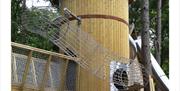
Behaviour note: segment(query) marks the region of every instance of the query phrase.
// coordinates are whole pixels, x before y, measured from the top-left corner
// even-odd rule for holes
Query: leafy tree
[[[155,55],[156,59],[159,64],[161,64],[161,10],[162,2],[163,1],[159,0],[157,2],[157,27],[156,34],[155,47],[155,52],[156,50]]]
[[[157,3],[157,27],[156,34],[155,47],[155,55],[156,59],[160,66],[161,64],[161,19],[162,11],[161,13],[162,0],[158,0]],[[156,91],[161,91],[161,90],[157,84],[156,89]]]
[[[143,64],[147,70],[148,71],[148,75],[151,75],[152,73],[151,74],[152,70],[151,71],[152,67],[151,69],[150,58],[150,47],[149,42],[150,44],[149,37],[150,39],[149,28],[150,23],[149,20],[149,0],[143,0],[142,3],[142,18],[141,16],[142,26],[141,34],[142,40],[142,46],[141,44],[142,48],[141,54],[142,56]],[[146,90],[144,91],[149,91],[149,87],[150,88],[148,84],[144,89]]]
[[[39,35],[26,31],[24,30],[27,29],[22,26],[23,25],[23,21],[26,21],[22,19],[22,16],[24,12],[29,12],[33,18],[33,14],[35,18],[35,16],[40,16],[42,12],[43,13],[48,14],[48,16],[52,16],[47,18],[53,19],[52,18],[54,13],[53,13],[47,9],[42,10],[38,12],[36,8],[32,9],[30,9],[26,8],[25,4],[23,3],[27,0],[12,0],[11,3],[11,12],[12,10],[11,15],[11,38],[12,42],[15,42],[28,45],[35,47],[36,47],[52,51],[57,51],[59,50],[58,47],[57,47],[47,39],[44,38]],[[33,22],[35,23],[31,23],[35,25],[39,22]],[[36,18],[33,19],[32,21],[36,21]]]
[[[161,31],[162,29],[161,36],[162,41],[161,44],[161,66],[165,72],[168,77],[169,73],[169,0],[162,0],[162,17],[161,15],[162,26],[160,27],[162,27]],[[129,17],[130,15],[129,20],[130,18],[129,22],[132,23],[136,24],[135,25],[134,31],[133,31],[132,35],[135,40],[141,33],[141,31],[140,33],[142,26],[141,19],[140,15],[141,17],[141,12],[142,8],[140,7],[142,2],[141,0],[136,0],[136,1],[132,3],[129,7]],[[157,5],[154,4],[157,4],[157,0],[149,0],[149,9],[150,27],[150,31],[153,32],[149,35],[152,37],[150,37],[152,42],[154,42],[154,41],[156,37],[155,35],[157,23]],[[151,51],[155,56],[155,49],[153,44],[151,47]]]

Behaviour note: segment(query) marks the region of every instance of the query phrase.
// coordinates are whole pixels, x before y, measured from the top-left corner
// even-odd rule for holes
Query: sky
[[[33,6],[49,6],[50,4],[50,2],[49,1],[39,0],[28,0],[26,1],[26,5],[29,9],[30,8]]]

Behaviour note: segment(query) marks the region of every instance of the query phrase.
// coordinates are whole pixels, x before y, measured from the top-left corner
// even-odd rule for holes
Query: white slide
[[[151,61],[152,67],[153,75],[157,83],[160,87],[162,91],[169,91],[169,87],[170,89],[169,85],[169,81],[168,77],[167,77],[162,69],[159,65],[156,60],[152,54],[151,52]],[[131,44],[132,45],[133,45],[136,50],[133,51],[137,51],[139,49],[140,52],[141,48],[141,39],[133,40],[133,39],[129,34],[129,40]]]

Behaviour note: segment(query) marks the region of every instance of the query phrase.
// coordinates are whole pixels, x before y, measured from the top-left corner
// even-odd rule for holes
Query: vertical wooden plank
[[[150,91],[152,91],[152,90],[151,86],[152,88],[151,77],[149,74],[149,85],[150,89],[149,87]]]
[[[37,84],[37,79],[36,72],[34,64],[34,61],[32,59],[32,66],[33,78],[33,84],[34,82],[35,86],[39,86]]]
[[[51,87],[54,87],[52,75],[51,69],[51,65],[49,68],[49,73],[51,85]]]
[[[13,56],[13,71],[14,69],[13,74],[15,78],[15,82],[18,82],[17,70],[16,61],[15,55],[11,55]]]
[[[149,79],[150,91],[155,91],[155,88],[154,85],[155,87],[153,79],[151,75],[149,75]]]
[[[28,56],[25,68],[23,75],[21,87],[22,91],[24,90],[24,87],[27,77],[30,66],[30,65],[32,58],[32,52],[34,51],[30,51],[28,55]]]
[[[51,56],[50,54],[46,64],[44,73],[43,78],[40,89],[40,91],[44,91],[45,86],[48,79],[48,72],[50,64],[52,58],[52,54]]]
[[[65,66],[64,64],[61,70],[61,74],[62,73],[60,77],[60,80],[61,82],[59,91],[65,91],[66,89],[66,81],[65,83],[66,79],[67,68],[68,66],[69,60],[65,60]]]
[[[151,76],[152,87],[152,91],[155,91],[155,87],[153,78]]]

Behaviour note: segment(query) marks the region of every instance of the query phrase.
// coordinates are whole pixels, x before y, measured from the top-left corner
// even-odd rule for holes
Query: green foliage
[[[53,11],[45,9],[39,9],[35,8],[23,10],[22,4],[22,0],[12,0],[11,3],[11,22],[12,20],[11,25],[11,39],[14,43],[15,42],[28,45],[35,47],[44,49],[52,51],[58,51],[58,47],[57,47],[47,39],[44,38],[39,35],[26,31],[25,32],[25,28],[22,25],[23,21],[26,21],[22,19],[22,16],[25,11],[29,14],[31,19],[28,20],[31,20],[31,24],[35,26],[35,25],[42,24],[39,22],[37,22],[39,18],[36,16],[40,16],[39,17],[43,14],[42,13],[47,15],[50,16],[46,18],[51,19],[54,17],[55,17],[55,13],[52,13]],[[27,27],[30,29],[32,29],[32,26]],[[42,11],[37,11],[40,10]]]
[[[161,65],[166,74],[169,75],[169,0],[162,0],[162,18],[161,16],[162,22],[162,39],[161,46],[162,44],[161,54],[162,52],[161,57],[162,62],[161,64],[163,65]],[[135,25],[135,29],[132,35],[134,37],[132,38],[136,38],[139,34],[140,35],[142,27],[141,20],[141,6],[140,8],[141,4],[141,0],[136,0],[135,2],[130,5],[129,10],[130,17],[129,18],[130,23],[134,23]],[[150,19],[150,28],[152,32],[153,30],[153,34],[156,30],[157,21],[156,23],[157,12],[157,0],[150,0],[150,13],[149,11]],[[152,52],[154,55],[154,50],[153,46],[151,50]],[[154,39],[151,35],[151,40],[154,41]]]

